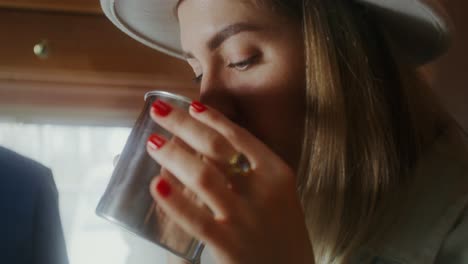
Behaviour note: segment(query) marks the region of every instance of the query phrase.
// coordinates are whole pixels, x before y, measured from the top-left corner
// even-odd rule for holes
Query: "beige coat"
[[[456,133],[448,132],[440,137],[432,147],[428,149],[419,162],[415,170],[416,176],[414,187],[411,189],[410,196],[401,203],[398,207],[400,211],[397,221],[387,231],[381,244],[363,247],[357,255],[354,263],[393,264],[417,264],[421,263],[428,264],[468,264],[468,142],[464,134],[461,139]]]

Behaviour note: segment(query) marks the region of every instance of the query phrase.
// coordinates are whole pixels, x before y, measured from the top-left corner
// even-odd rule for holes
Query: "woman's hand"
[[[301,207],[296,193],[295,176],[291,169],[274,153],[246,130],[233,123],[218,112],[197,102],[192,103],[189,113],[160,101],[156,101],[151,112],[152,119],[180,139],[168,141],[160,136],[151,136],[146,148],[151,157],[172,174],[175,178],[162,175],[154,179],[150,188],[153,197],[165,213],[190,234],[202,241],[211,248],[215,263],[238,264],[259,263],[314,263],[312,248],[309,240]],[[228,162],[240,152],[246,157],[251,168],[248,174],[230,174],[232,166]],[[176,183],[177,179],[197,195],[203,205],[187,197]]]
[[[183,259],[176,256],[171,253],[167,252],[166,257],[167,255],[167,264],[191,264],[191,263]]]

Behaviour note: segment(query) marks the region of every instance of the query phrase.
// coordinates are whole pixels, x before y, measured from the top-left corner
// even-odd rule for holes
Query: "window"
[[[61,215],[69,257],[71,264],[90,264],[94,263],[105,264],[152,264],[165,263],[165,251],[147,241],[134,236],[122,230],[113,224],[95,215],[94,211],[101,196],[110,178],[113,168],[113,159],[121,151],[130,132],[130,128],[120,127],[74,126],[39,124],[24,124],[13,121],[1,121],[0,126],[0,145],[4,146],[41,163],[52,169],[59,194]]]

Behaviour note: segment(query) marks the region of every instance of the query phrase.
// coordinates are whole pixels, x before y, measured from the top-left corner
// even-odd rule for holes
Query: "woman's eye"
[[[237,69],[235,70],[243,71],[247,70],[258,58],[260,56],[256,55],[245,60],[238,62],[234,63],[230,63],[228,66],[228,67],[233,68]]]
[[[201,83],[203,76],[203,74],[201,74],[199,75],[194,78],[193,77],[193,82],[195,82],[197,84]]]

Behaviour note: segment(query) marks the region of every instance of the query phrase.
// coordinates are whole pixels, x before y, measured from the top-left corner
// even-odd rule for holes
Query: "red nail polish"
[[[207,107],[201,103],[197,101],[193,101],[191,104],[192,108],[198,113],[202,113],[203,112],[208,109],[207,108]]]
[[[164,179],[161,179],[156,185],[156,190],[161,196],[165,198],[169,196],[171,192],[171,187],[169,183]]]
[[[153,111],[159,116],[164,117],[168,115],[172,110],[172,107],[168,104],[158,99],[152,105]]]
[[[148,142],[153,145],[153,146],[155,149],[159,149],[163,147],[166,142],[166,140],[160,136],[156,134],[152,134],[148,139]]]

